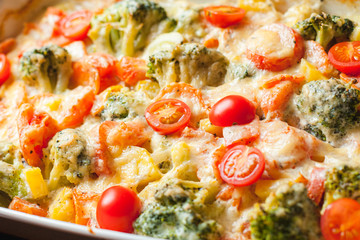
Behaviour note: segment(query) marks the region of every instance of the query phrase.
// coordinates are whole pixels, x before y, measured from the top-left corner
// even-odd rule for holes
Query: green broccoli
[[[205,205],[197,203],[195,203],[196,193],[196,189],[187,188],[179,182],[173,182],[161,187],[156,191],[155,196],[156,202],[148,205],[139,217],[134,224],[135,231],[139,234],[158,238],[178,240],[195,239],[201,239],[208,240],[217,239],[220,237],[222,227],[213,220],[207,219],[204,213]]]
[[[224,83],[224,79],[226,74],[229,63],[228,59],[220,52],[212,49],[209,49],[202,45],[193,43],[185,43],[174,47],[172,50],[166,51],[161,51],[154,54],[149,57],[147,76],[158,81],[161,87],[162,87],[172,82],[183,82],[190,83],[196,87],[213,86],[218,86]]]
[[[71,60],[71,56],[66,49],[60,47],[56,45],[50,45],[37,49],[36,49],[25,52],[20,61],[21,66],[20,70],[22,78],[25,81],[30,85],[40,88],[42,91],[59,93],[64,91],[67,89],[69,80],[72,70]]]
[[[26,182],[21,174],[23,167],[21,160],[20,152],[18,150],[13,144],[6,142],[0,142],[0,180],[1,178],[0,185],[0,192],[4,192],[7,195],[12,198],[15,196],[26,197],[29,193],[26,188]]]
[[[317,240],[322,239],[320,227],[320,213],[313,202],[307,197],[307,190],[303,184],[295,184],[290,187],[280,188],[278,192],[267,199],[264,205],[259,206],[255,211],[254,217],[250,220],[252,239],[255,240]]]
[[[299,22],[295,24],[294,29],[298,31],[306,40],[314,40],[321,44],[325,49],[329,49],[331,43],[334,39],[342,41],[348,39],[354,28],[355,24],[351,20],[342,18],[338,16],[334,16],[326,13],[317,14],[313,13],[309,18]]]
[[[134,56],[136,52],[143,49],[150,41],[151,32],[155,32],[158,34],[172,31],[176,25],[176,21],[168,18],[165,10],[159,4],[146,0],[123,0],[109,7],[101,14],[94,17],[91,22],[91,28],[88,34],[95,44],[97,48],[110,54]]]
[[[360,91],[352,88],[349,88],[335,79],[331,79],[325,80],[312,81],[304,85],[300,94],[295,97],[295,102],[300,113],[301,124],[305,130],[322,140],[326,140],[330,143],[334,143],[340,137],[345,135],[348,129],[355,126],[359,121],[359,114],[356,107],[360,104],[360,99],[359,97]]]
[[[0,191],[4,192],[5,193],[12,198],[16,196],[19,196],[24,197],[27,195],[26,184],[24,180],[21,175],[21,168],[18,168],[12,164],[10,164],[0,160],[0,177],[1,181],[0,186]]]
[[[47,149],[44,150],[45,176],[48,180],[49,189],[52,190],[65,185],[78,184],[81,180],[89,175],[91,171],[91,161],[89,155],[89,151],[87,148],[87,141],[80,130],[72,129],[65,129],[56,134],[49,143]]]
[[[201,14],[203,10],[204,9],[195,9],[191,8],[193,9],[185,9],[182,11],[178,11],[179,15],[174,17],[177,21],[177,25],[174,31],[181,33],[185,38],[188,42],[197,42],[207,34],[206,27],[202,20]]]
[[[146,107],[146,100],[143,99],[147,97],[140,92],[132,91],[125,87],[120,90],[122,91],[115,92],[111,92],[107,97],[103,109],[99,114],[102,120],[106,121],[107,120],[113,121],[114,120],[123,120],[121,121],[132,119],[139,115],[143,115]]]
[[[352,167],[344,165],[346,166],[335,167],[326,174],[325,189],[325,198],[324,202],[323,209],[325,209],[327,205],[338,199],[343,198],[351,198],[356,200],[360,202],[360,168]]]

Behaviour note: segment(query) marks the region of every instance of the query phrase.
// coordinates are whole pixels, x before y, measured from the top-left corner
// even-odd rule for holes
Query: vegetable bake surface
[[[198,2],[185,1],[113,0],[65,0],[56,5],[48,7],[33,21],[25,23],[23,31],[15,38],[8,38],[0,42],[0,205],[6,208],[66,222],[165,239],[317,240],[360,239],[360,205],[359,201],[360,177],[360,19],[357,13],[360,7],[357,1],[283,0],[251,0]]]

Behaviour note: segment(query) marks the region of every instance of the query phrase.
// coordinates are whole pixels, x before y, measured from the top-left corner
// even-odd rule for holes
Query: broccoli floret
[[[109,97],[107,99],[105,103],[104,108],[100,114],[100,116],[104,121],[108,120],[123,119],[129,116],[129,108],[128,103],[122,94],[116,93],[111,93]]]
[[[111,92],[107,97],[103,109],[99,114],[102,120],[106,121],[107,120],[113,121],[114,120],[120,120],[124,121],[132,119],[139,115],[143,115],[145,109],[147,105],[146,104],[147,100],[143,99],[147,97],[143,93],[130,90],[124,87],[119,91],[115,92]]]
[[[12,198],[16,196],[20,196],[25,197],[27,194],[25,181],[24,180],[21,176],[21,169],[18,168],[11,164],[7,163],[3,161],[0,161],[0,177],[1,181],[0,186],[0,191],[4,192],[5,193]]]
[[[161,87],[162,87],[172,82],[183,82],[190,83],[196,87],[213,86],[218,86],[224,83],[224,79],[226,74],[229,63],[228,59],[220,52],[212,49],[209,49],[202,45],[193,43],[186,43],[174,47],[172,50],[166,51],[161,51],[154,54],[149,57],[147,76],[158,81]]]
[[[22,79],[30,85],[40,88],[42,91],[59,93],[64,91],[67,89],[70,76],[72,71],[71,60],[71,56],[66,49],[60,47],[56,45],[49,45],[41,48],[32,50],[24,53],[20,61],[21,69],[20,68]]]
[[[110,54],[133,56],[138,51],[143,49],[148,44],[150,33],[157,32],[158,34],[171,31],[176,27],[176,22],[168,18],[165,10],[159,4],[146,0],[124,0],[113,5],[108,8],[101,14],[94,17],[91,22],[91,28],[88,35],[94,42],[97,47]]]
[[[21,173],[23,166],[21,160],[20,154],[16,147],[12,144],[7,142],[0,142],[0,180],[1,178],[0,185],[0,192],[4,192],[7,195],[12,198],[16,196],[26,197],[28,194],[26,190],[26,184],[24,179],[22,178]]]
[[[138,234],[165,239],[183,240],[190,239],[202,239],[207,240],[218,239],[221,234],[221,226],[214,221],[206,218],[203,210],[205,206],[195,202],[196,190],[187,188],[180,183],[173,182],[159,188],[155,194],[155,202],[148,205],[136,221],[134,227]]]
[[[44,150],[45,175],[48,180],[49,189],[55,189],[61,186],[73,184],[78,184],[81,180],[89,175],[91,171],[91,161],[89,155],[89,151],[87,148],[87,141],[80,130],[72,129],[65,129],[56,134],[49,143],[47,149]]]
[[[312,201],[307,196],[307,190],[303,184],[294,184],[293,186],[280,189],[275,195],[271,195],[266,201],[264,205],[258,207],[255,211],[255,215],[251,221],[251,229],[252,239],[257,240],[317,240],[321,239],[320,220],[320,213]]]
[[[343,198],[351,198],[360,201],[360,168],[351,167],[346,165],[344,166],[336,167],[334,168],[326,174],[325,189],[325,199],[323,209],[329,204],[338,199]]]
[[[337,39],[342,41],[348,39],[354,28],[354,24],[351,20],[337,16],[330,15],[325,13],[317,14],[313,13],[310,18],[306,19],[295,24],[294,29],[298,31],[306,40],[314,40],[321,44],[325,49],[328,49],[332,40]]]
[[[360,102],[360,98],[359,97],[360,91],[346,86],[342,84],[336,79],[331,79],[329,80],[324,80],[312,81],[304,85],[300,94],[295,97],[295,102],[300,113],[301,124],[305,130],[322,140],[324,139],[330,143],[334,143],[339,137],[344,136],[349,128],[356,126],[359,120],[359,114],[357,110],[357,107]]]
[[[177,25],[174,31],[181,33],[185,38],[188,42],[197,42],[207,34],[206,27],[202,20],[201,13],[204,10],[200,9],[195,9],[191,8],[193,9],[187,9],[182,11],[178,11],[179,15],[174,18],[177,20]]]
[[[227,75],[226,77],[227,81],[238,81],[243,79],[254,75],[254,71],[248,66],[242,64],[236,63],[230,63]]]

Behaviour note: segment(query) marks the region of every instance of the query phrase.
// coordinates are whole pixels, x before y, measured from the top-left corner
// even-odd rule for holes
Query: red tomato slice
[[[330,62],[333,64],[336,69],[344,73],[352,76],[360,74],[360,41],[357,41],[353,42],[342,42],[335,45],[329,50],[328,54]]]
[[[252,147],[248,147],[244,145],[238,145],[228,150],[222,159],[218,167],[219,169],[222,180],[226,182],[235,186],[247,186],[252,184],[256,182],[262,175],[264,171],[265,167],[265,160],[263,155],[261,151],[256,148]]]
[[[233,25],[237,24],[242,20],[245,15],[245,11],[244,9],[231,6],[226,6],[223,5],[219,6],[212,6],[204,8],[204,11],[206,20],[214,26],[222,28],[226,28]]]
[[[239,95],[230,95],[223,98],[216,103],[215,103],[210,112],[209,118],[212,124],[216,126],[225,127],[236,125],[241,125],[246,124],[252,122],[255,118],[255,107],[253,103],[247,99]]]
[[[2,85],[10,76],[11,71],[10,70],[10,63],[8,59],[5,54],[0,54],[0,85]]]
[[[60,25],[60,29],[63,35],[68,38],[75,41],[78,40],[82,40],[87,37],[87,34],[90,28],[90,22],[92,17],[92,13],[90,11],[84,10],[82,11],[75,12],[63,18]]]
[[[249,38],[247,45],[248,47],[246,53],[247,58],[253,62],[257,68],[272,71],[281,71],[288,68],[299,61],[302,57],[304,53],[304,42],[300,34],[295,31],[291,28],[283,24],[275,24],[277,23],[265,26],[254,32]]]
[[[191,115],[191,111],[189,107],[183,102],[179,100],[175,99],[164,99],[157,101],[148,106],[145,113],[145,117],[149,125],[156,131],[160,134],[165,135],[173,133],[177,131],[181,130],[186,127],[189,123]]]
[[[323,235],[326,240],[360,240],[360,204],[356,201],[352,199],[347,198],[343,198],[336,201],[332,203],[326,208],[324,213],[321,218],[321,230]]]
[[[121,186],[114,186],[105,190],[102,194],[99,201],[97,206],[97,210],[96,214],[98,223],[100,228],[130,233],[133,232],[133,223],[140,214],[141,208],[141,202],[136,193],[131,190]]]

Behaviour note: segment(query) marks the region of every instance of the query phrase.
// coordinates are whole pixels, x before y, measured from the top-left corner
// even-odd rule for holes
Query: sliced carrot
[[[53,118],[49,114],[35,110],[33,106],[29,104],[23,104],[20,109],[20,112],[18,117],[17,124],[19,134],[20,146],[24,157],[27,162],[30,166],[38,167],[42,165],[41,159],[43,155],[42,149],[46,147],[50,139],[55,135],[58,130],[58,126]]]
[[[294,91],[295,84],[290,81],[286,80],[288,81],[283,81],[273,87],[269,89],[264,90],[264,92],[261,99],[260,105],[264,114],[267,118],[277,118],[282,116],[282,113],[283,109],[290,98]]]
[[[180,82],[182,83],[173,83],[168,85],[164,87],[156,97],[155,100],[170,98],[186,98],[191,100],[192,101],[196,101],[205,109],[209,110],[210,108],[211,107],[206,104],[205,104],[201,91],[198,89],[189,84]]]
[[[234,191],[235,190],[234,186],[230,185],[228,185],[220,191],[216,196],[216,199],[220,199],[226,201],[231,199]]]
[[[100,198],[100,194],[99,194],[92,192],[87,191],[85,192],[80,190],[76,188],[74,188],[73,193],[73,199],[75,207],[75,223],[77,224],[84,225],[86,226],[89,222],[91,217],[87,215],[85,206],[93,205],[95,207]]]
[[[91,139],[92,137],[94,148],[94,169],[95,173],[99,176],[104,174],[107,175],[111,174],[111,171],[109,166],[109,162],[111,158],[111,156],[106,144],[106,136],[103,129],[104,128],[99,128],[102,126],[100,125],[95,127],[94,127],[91,132],[92,132]],[[101,129],[101,134],[100,132],[100,129]]]
[[[119,80],[116,76],[116,59],[110,55],[102,53],[96,53],[84,57],[81,61],[75,62],[73,65],[73,70],[72,81],[69,88],[73,88],[81,85],[84,86],[91,86],[96,94],[111,86],[119,83]]]
[[[208,48],[218,48],[219,44],[219,43],[218,39],[214,38],[208,38],[210,39],[205,39],[203,43],[204,46]]]
[[[147,70],[146,61],[142,59],[124,56],[116,63],[116,75],[129,86],[135,86],[139,81],[147,79],[146,78],[146,72]]]
[[[222,179],[220,175],[219,169],[218,167],[221,162],[221,161],[223,157],[227,151],[227,148],[223,145],[222,144],[219,148],[215,149],[214,153],[212,155],[212,165],[215,177],[219,180],[222,181]]]
[[[140,146],[146,142],[150,137],[150,132],[146,131],[146,125],[139,121],[129,122],[125,123],[123,122],[105,121],[99,126],[94,128],[93,133],[94,131],[93,139],[95,147],[95,158],[94,156],[95,173],[98,175],[107,174],[111,173],[109,162],[112,157],[111,156],[112,153],[117,153],[117,151],[122,151],[122,149],[128,146]]]
[[[304,42],[305,48],[304,59],[305,59],[313,65],[317,67],[317,69],[327,77],[331,77],[336,70],[330,62],[328,55],[324,49],[318,42],[314,41],[310,40],[312,41],[306,41]]]
[[[16,40],[13,38],[9,38],[5,40],[0,43],[0,53],[2,53],[6,54],[10,52],[15,46],[16,44]]]
[[[99,93],[100,91],[100,77],[99,72],[95,69],[87,69],[82,62],[74,62],[72,66],[73,70],[71,80],[69,84],[69,88],[73,89],[79,86],[90,86],[93,90],[95,94]]]
[[[47,210],[43,208],[38,205],[27,201],[18,197],[14,197],[10,204],[8,208],[12,210],[14,210],[25,213],[38,216],[45,217],[47,216]]]
[[[30,31],[38,29],[38,28],[37,24],[36,24],[32,22],[26,22],[28,23],[24,23],[23,34],[26,35],[30,33]]]
[[[66,15],[64,11],[58,8],[52,7],[48,7],[45,13],[45,16],[51,15],[55,15],[60,17],[64,17]]]
[[[344,73],[341,73],[340,75],[340,79],[346,83],[351,83],[351,87],[356,89],[359,90],[360,90],[360,76],[349,76]]]
[[[308,197],[312,200],[318,205],[319,205],[323,197],[323,196],[325,189],[326,170],[323,168],[319,168],[315,167],[312,171],[310,175],[310,179],[308,184],[307,185],[308,193]]]
[[[100,126],[99,132],[101,140],[105,140],[106,146],[116,146],[122,148],[129,146],[140,146],[146,142],[150,137],[149,133],[146,129],[146,124],[142,122],[138,121],[128,122],[124,122],[104,121]]]
[[[276,76],[269,79],[265,80],[262,86],[262,88],[268,89],[273,87],[278,84],[284,81],[290,81],[296,84],[300,84],[304,82],[305,81],[305,77],[302,75],[296,75],[282,74],[280,75],[276,75]]]
[[[89,114],[96,96],[90,87],[79,87],[73,90],[72,90],[66,98],[65,97],[66,101],[62,101],[61,103],[57,120],[60,128],[63,129],[77,126],[81,124],[86,116]]]
[[[300,172],[299,175],[295,180],[296,183],[303,183],[301,184],[307,185],[309,181],[308,179],[304,177]]]

